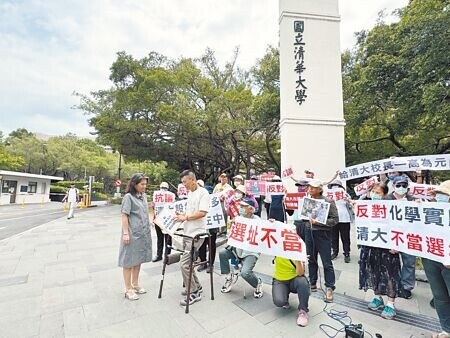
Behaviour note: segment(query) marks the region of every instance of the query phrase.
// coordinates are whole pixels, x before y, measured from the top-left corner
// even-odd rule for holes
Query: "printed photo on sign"
[[[307,197],[305,197],[301,206],[300,214],[307,219],[311,218],[322,224],[326,224],[330,207],[330,203],[326,202],[323,200],[314,199]]]

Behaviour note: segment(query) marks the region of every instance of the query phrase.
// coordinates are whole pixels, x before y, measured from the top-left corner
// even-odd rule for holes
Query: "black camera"
[[[362,326],[362,324],[356,324],[358,325],[352,324],[345,326],[345,337],[348,338],[363,338],[364,336],[364,330]]]

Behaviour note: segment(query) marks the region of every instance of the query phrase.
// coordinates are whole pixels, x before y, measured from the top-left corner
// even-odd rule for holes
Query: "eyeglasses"
[[[407,188],[408,186],[408,184],[404,183],[399,183],[401,184],[396,184],[395,187],[402,187]]]

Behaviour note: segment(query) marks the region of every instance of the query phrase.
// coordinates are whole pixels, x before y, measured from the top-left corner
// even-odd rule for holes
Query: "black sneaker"
[[[398,290],[398,297],[406,299],[410,299],[412,298],[412,294],[411,291],[407,290],[402,288]]]
[[[351,259],[350,260],[350,256],[345,256],[344,260],[346,264],[347,263],[350,263]]]

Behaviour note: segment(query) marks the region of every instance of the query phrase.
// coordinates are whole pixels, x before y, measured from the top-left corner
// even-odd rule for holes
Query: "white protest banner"
[[[346,201],[350,199],[350,197],[345,190],[345,189],[338,187],[334,187],[331,189],[324,189],[324,193],[323,191],[324,196],[332,200],[337,204],[346,204]]]
[[[178,228],[182,228],[183,224],[174,220],[174,216],[176,212],[185,213],[187,204],[187,200],[178,201],[173,203],[169,205],[165,205],[161,211],[158,214],[154,222],[160,227],[163,233],[167,233],[173,235]]]
[[[426,258],[446,264],[450,264],[450,203],[425,202],[380,200],[382,201],[358,200],[356,204],[356,214],[357,244],[361,245],[391,249]]]
[[[357,196],[367,193],[367,192],[372,185],[378,182],[378,177],[376,176],[374,176],[370,178],[361,183],[354,187],[354,191]]]
[[[311,218],[322,224],[326,224],[330,207],[330,203],[329,203],[322,199],[314,199],[309,197],[305,197],[299,201],[299,207],[298,211],[302,219],[307,219]]]
[[[284,195],[285,193],[285,189],[282,182],[267,182],[266,185],[266,196],[275,195]]]
[[[223,191],[219,193],[218,192],[220,200],[225,200],[225,201],[231,197],[234,193],[234,189],[230,188]]]
[[[416,198],[431,199],[432,196],[429,194],[431,190],[433,190],[438,187],[437,185],[433,185],[421,184],[410,182],[408,186],[408,194]]]
[[[303,241],[297,234],[295,230],[287,227],[286,224],[279,222],[271,222],[266,220],[245,218],[238,216],[232,224],[230,229],[230,233],[227,244],[242,249],[253,252],[257,252],[271,256],[276,256],[301,261],[306,261],[306,247]]]
[[[173,203],[175,200],[175,194],[169,191],[166,191],[158,190],[153,192],[153,198],[154,208],[158,207],[165,206],[164,205]]]
[[[450,154],[438,154],[436,155],[410,156],[406,157],[399,157],[393,158],[395,170],[393,171],[402,171],[429,170],[450,170]]]
[[[281,178],[286,178],[292,176],[294,174],[293,170],[291,166],[288,167],[282,171],[282,172]]]
[[[221,227],[226,226],[226,225],[220,201],[220,196],[219,198],[220,193],[215,193],[217,194],[211,194],[210,197],[210,208],[208,213],[206,217],[207,217],[206,229],[218,228]]]
[[[343,180],[347,180],[370,176],[396,171],[436,170],[450,170],[450,154],[441,154],[437,155],[427,155],[403,157],[398,157],[359,164],[339,170],[339,177]]]

